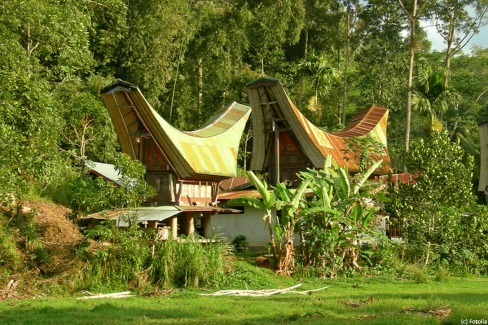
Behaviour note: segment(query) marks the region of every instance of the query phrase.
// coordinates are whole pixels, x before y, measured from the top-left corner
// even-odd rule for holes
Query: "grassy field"
[[[482,277],[451,278],[444,282],[431,281],[428,283],[418,284],[414,282],[376,277],[363,277],[361,278],[302,281],[303,285],[296,290],[308,290],[326,286],[330,288],[307,295],[287,294],[265,297],[229,297],[201,296],[202,290],[175,290],[170,294],[162,296],[106,299],[76,300],[77,297],[0,301],[0,324],[196,324],[344,324],[352,323],[375,324],[476,324],[485,324],[488,319],[488,278]],[[286,278],[284,287],[300,281]]]

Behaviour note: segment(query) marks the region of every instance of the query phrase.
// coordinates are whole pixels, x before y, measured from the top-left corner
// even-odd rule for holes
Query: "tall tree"
[[[160,105],[160,95],[168,89],[178,61],[181,48],[187,44],[189,36],[193,30],[189,20],[190,12],[189,3],[185,1],[143,1],[137,0],[128,2],[126,21],[127,31],[119,43],[115,75],[140,87],[148,101],[158,109]]]
[[[445,83],[447,88],[451,72],[451,61],[453,56],[462,51],[474,35],[478,33],[480,27],[488,22],[488,2],[485,0],[442,0],[435,3],[433,17],[438,34],[443,38],[446,44],[445,55],[445,63],[447,72],[445,75]]]
[[[447,108],[456,106],[459,98],[458,94],[446,85],[444,81],[445,71],[438,69],[427,68],[426,70],[422,72],[418,82],[415,85],[413,90],[412,101],[413,106],[420,111],[424,111],[429,113],[431,117],[431,123],[430,128],[433,130],[439,130],[443,128],[441,121],[441,116],[449,109]]]
[[[16,178],[15,187],[23,185],[34,190],[37,185],[43,186],[58,174],[60,164],[66,163],[59,151],[59,129],[62,124],[58,112],[59,104],[52,92],[55,84],[69,81],[78,76],[89,74],[94,63],[89,47],[89,39],[86,32],[89,19],[84,13],[83,5],[76,1],[67,1],[61,6],[55,2],[42,0],[29,3],[13,0],[1,4],[0,27],[2,39],[0,65],[1,74],[0,83],[2,102],[1,110],[0,129],[6,136],[3,144],[8,150],[2,152],[2,160],[11,164],[0,164],[10,178]]]
[[[405,153],[408,153],[410,141],[411,123],[412,92],[413,77],[414,65],[416,42],[415,36],[416,26],[418,18],[418,9],[417,0],[413,0],[412,4],[411,11],[406,8],[402,0],[398,0],[403,10],[408,19],[409,23],[409,38],[410,42],[409,51],[409,70],[407,84],[407,97],[406,118],[405,141]],[[404,171],[406,171],[406,167],[404,164]]]
[[[204,1],[196,1],[192,6],[191,20],[195,22],[193,26],[194,31],[188,41],[188,46],[184,49],[183,56],[180,62],[179,75],[175,75],[173,82],[179,84],[175,88],[173,110],[176,124],[181,128],[190,129],[198,126],[214,111],[235,101],[245,102],[245,84],[257,76],[244,61],[244,57],[249,47],[247,28],[251,18],[250,12],[245,4],[232,1],[210,2]],[[165,103],[165,110],[168,110],[169,103]]]

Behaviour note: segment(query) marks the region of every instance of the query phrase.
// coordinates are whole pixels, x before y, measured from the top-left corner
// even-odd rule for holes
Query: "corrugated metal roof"
[[[190,206],[181,206],[182,213],[193,213],[202,212],[200,213],[206,212],[215,213],[219,212],[232,213],[239,213],[242,211],[236,209],[220,207],[216,207]]]
[[[111,210],[98,212],[87,216],[87,218],[97,219],[112,220],[116,222],[118,226],[122,227],[126,227],[129,225],[127,220],[130,216],[134,216],[138,222],[151,221],[162,221],[179,213],[183,211],[181,209],[173,205],[169,206],[147,207],[140,207],[131,209],[123,210]]]
[[[121,145],[122,151],[130,155],[133,159],[137,159],[138,153],[138,144],[135,135],[142,127],[157,144],[180,179],[207,180],[218,180],[237,175],[237,155],[241,136],[252,108],[235,102],[211,116],[201,129],[193,131],[181,131],[173,127],[166,121],[151,107],[137,87],[119,80],[103,89],[101,94],[118,135]]]
[[[315,168],[322,168],[327,155],[331,155],[339,167],[347,167],[351,171],[356,173],[359,169],[359,158],[355,156],[348,144],[348,139],[358,137],[371,137],[380,143],[385,147],[384,154],[380,157],[370,157],[376,159],[381,159],[385,162],[374,174],[386,174],[391,172],[390,161],[387,145],[386,132],[388,113],[386,108],[374,105],[368,109],[359,112],[352,120],[348,127],[340,132],[333,133],[323,131],[310,122],[294,105],[279,82],[274,79],[265,79],[261,78],[248,84],[248,94],[253,112],[252,116],[253,128],[253,153],[251,164],[251,170],[264,170],[265,166],[266,146],[270,141],[271,133],[265,127],[274,117],[287,126],[297,140],[303,151]]]
[[[116,169],[114,165],[110,164],[102,163],[97,162],[87,161],[86,166],[90,169],[92,173],[98,176],[100,176],[120,186],[122,186],[121,176],[120,172]]]

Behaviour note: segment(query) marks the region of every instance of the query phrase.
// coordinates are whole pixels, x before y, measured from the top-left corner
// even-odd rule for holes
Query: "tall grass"
[[[22,255],[20,250],[16,246],[16,241],[15,239],[18,235],[11,228],[7,226],[7,221],[6,216],[0,213],[0,274],[7,274],[15,271],[21,267],[22,263]]]
[[[160,241],[154,241],[148,238],[144,232],[137,230],[132,230],[127,232],[114,230],[112,243],[104,247],[88,254],[85,258],[85,266],[81,268],[78,286],[87,289],[92,288],[105,289],[130,288],[141,291],[151,290],[155,288],[192,287],[218,287],[222,285],[224,280],[224,261],[228,246],[222,243],[203,244],[196,239],[189,238],[183,243],[174,240]]]
[[[187,238],[186,243],[180,243],[173,240],[155,243],[154,255],[151,260],[150,277],[164,287],[197,287],[201,286],[208,287],[218,287],[224,282],[224,257],[227,252],[227,246],[221,243],[213,243],[209,245],[202,244],[193,238]]]

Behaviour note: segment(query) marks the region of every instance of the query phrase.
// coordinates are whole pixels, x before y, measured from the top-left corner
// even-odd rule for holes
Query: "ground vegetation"
[[[15,285],[26,294],[61,294],[81,290],[129,288],[142,291],[148,288],[233,286],[227,279],[239,278],[259,282],[230,257],[228,247],[152,243],[151,236],[134,228],[124,232],[107,226],[90,230],[79,228],[73,219],[106,208],[127,209],[152,194],[141,178],[143,167],[119,154],[117,138],[99,96],[99,90],[117,78],[136,84],[159,113],[179,129],[195,129],[213,112],[233,101],[247,103],[245,84],[260,76],[279,78],[302,113],[319,126],[332,131],[341,129],[358,110],[376,103],[390,109],[388,147],[395,173],[406,167],[415,177],[415,183],[404,184],[382,196],[359,176],[352,177],[342,168],[302,173],[305,186],[295,193],[282,184],[263,192],[266,214],[274,260],[285,275],[330,277],[380,273],[415,276],[419,283],[444,272],[487,274],[487,211],[473,195],[479,164],[478,123],[488,121],[487,49],[477,48],[462,53],[462,32],[472,34],[486,19],[486,0],[468,1],[475,15],[461,8],[451,17],[443,1],[406,3],[380,0],[358,1],[217,1],[101,0],[95,1],[13,0],[0,3],[0,283]],[[114,164],[129,177],[120,188],[87,176],[86,163],[90,160]],[[404,235],[405,244],[398,246],[374,232],[375,221],[383,206]],[[448,40],[446,53],[433,50],[418,19],[436,19],[440,34]],[[427,127],[433,116],[442,123],[440,128]],[[301,247],[295,247],[292,238],[295,233],[303,239]],[[306,188],[312,188],[316,196],[305,198]],[[361,175],[369,174],[366,162]],[[253,140],[250,132],[245,144]],[[165,262],[170,255],[172,266]],[[373,199],[374,207],[365,199]]]

